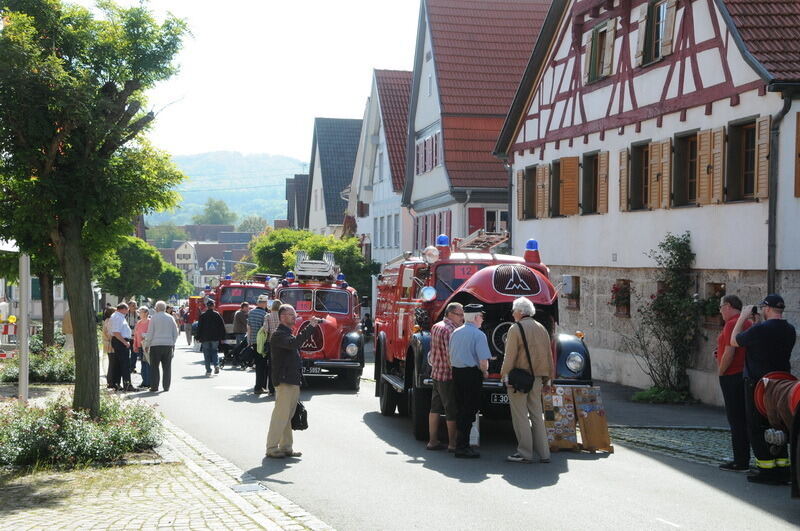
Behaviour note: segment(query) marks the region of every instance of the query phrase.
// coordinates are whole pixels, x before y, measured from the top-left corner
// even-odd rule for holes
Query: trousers
[[[293,450],[293,437],[291,423],[300,394],[300,385],[284,384],[278,384],[276,391],[276,397],[269,425],[267,436],[266,453],[272,453],[278,451],[289,452]]]
[[[777,467],[787,470],[789,463],[787,446],[785,444],[777,454],[772,454],[770,450],[770,445],[764,440],[764,433],[769,427],[768,421],[760,414],[755,405],[754,396],[755,387],[758,381],[752,379],[744,378],[745,406],[748,432],[753,453],[756,459],[756,465],[758,469],[767,470],[771,470]]]
[[[731,440],[734,464],[747,466],[750,462],[750,446],[745,405],[745,392],[744,381],[742,373],[719,376],[720,387],[723,395],[727,419],[731,430]]]
[[[517,452],[526,459],[532,460],[534,449],[541,459],[550,459],[550,452],[544,423],[543,410],[541,396],[543,384],[541,378],[535,378],[533,387],[529,393],[512,392],[508,394],[513,427],[518,441]]]
[[[163,381],[162,386],[164,391],[168,391],[171,383],[171,363],[173,355],[173,347],[169,346],[150,346],[150,390],[154,392],[158,390],[159,385],[160,373],[163,372]]]
[[[465,449],[469,447],[469,436],[475,418],[480,408],[483,375],[478,367],[453,367],[452,370],[455,387],[457,407],[457,415],[456,424],[457,430],[456,449]]]
[[[119,383],[120,379],[121,379],[124,385],[130,384],[130,349],[115,337],[113,337],[111,343],[115,353],[117,372],[115,375],[114,383]]]

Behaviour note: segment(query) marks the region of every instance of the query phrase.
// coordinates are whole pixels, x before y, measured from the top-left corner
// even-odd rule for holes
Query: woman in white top
[[[155,303],[155,312],[150,321],[147,333],[145,335],[145,348],[149,349],[150,367],[150,392],[158,391],[160,375],[160,367],[163,367],[163,379],[162,386],[164,391],[169,391],[171,380],[171,362],[174,352],[174,348],[179,332],[175,321],[172,316],[165,312],[167,305],[163,300]]]

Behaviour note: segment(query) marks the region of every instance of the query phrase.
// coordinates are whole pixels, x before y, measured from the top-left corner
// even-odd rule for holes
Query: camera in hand
[[[758,315],[758,308],[757,306],[753,306],[752,311],[752,315]]]

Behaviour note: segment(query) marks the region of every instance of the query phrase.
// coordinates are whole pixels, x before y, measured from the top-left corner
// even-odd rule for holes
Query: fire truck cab
[[[549,279],[549,269],[541,262],[537,242],[530,239],[523,257],[495,253],[493,249],[508,239],[507,233],[490,233],[480,230],[464,239],[451,242],[447,235],[439,235],[436,246],[427,247],[418,257],[408,252],[387,264],[378,279],[378,297],[374,323],[376,396],[380,398],[380,410],[383,415],[391,415],[397,410],[403,416],[411,414],[414,436],[421,441],[427,439],[432,383],[428,358],[431,326],[443,318],[445,307],[451,302],[484,304],[486,313],[482,329],[486,334],[493,357],[489,365],[489,378],[483,382],[482,411],[485,416],[504,418],[508,416],[508,396],[499,375],[503,359],[506,335],[514,322],[511,313],[512,302],[519,297],[528,297],[537,309],[535,317],[551,333],[556,383],[591,384],[591,366],[589,352],[580,333],[571,335],[558,332],[558,292]]]
[[[234,314],[240,309],[243,302],[249,303],[251,307],[255,306],[259,295],[263,294],[272,295],[273,291],[267,282],[256,282],[232,280],[229,276],[224,279],[212,285],[213,290],[209,296],[215,301],[216,309],[221,315],[225,324],[226,336],[221,345],[222,352],[226,354],[236,346],[236,340],[233,331],[233,324]]]
[[[364,342],[360,324],[360,305],[357,291],[350,287],[336,265],[332,253],[326,252],[322,260],[310,260],[305,251],[298,251],[294,271],[288,271],[276,288],[275,296],[283,303],[293,305],[298,316],[294,334],[310,325],[310,317],[319,317],[323,320],[311,336],[300,348],[303,374],[307,376],[328,376],[335,375],[345,388],[358,391],[364,364]]]

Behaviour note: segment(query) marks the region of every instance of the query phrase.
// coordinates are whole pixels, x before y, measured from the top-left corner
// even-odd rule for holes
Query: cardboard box
[[[600,388],[596,387],[574,387],[573,392],[575,409],[581,436],[581,449],[593,452],[598,450],[613,453],[613,449],[608,430],[608,423],[602,400]]]

